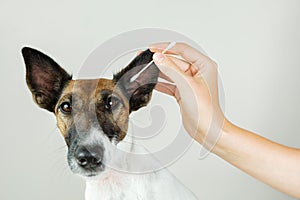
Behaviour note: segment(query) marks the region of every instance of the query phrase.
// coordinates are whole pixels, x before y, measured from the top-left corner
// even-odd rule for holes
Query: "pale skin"
[[[213,153],[250,175],[276,189],[293,197],[300,198],[300,149],[292,148],[276,143],[249,131],[243,129],[231,123],[225,116],[220,107],[219,102],[217,78],[218,74],[217,65],[215,62],[192,47],[183,43],[178,43],[164,54],[161,53],[170,43],[159,43],[151,45],[150,50],[155,53],[153,57],[154,61],[161,71],[160,77],[171,83],[157,82],[156,90],[175,97],[180,107],[183,123],[186,130],[196,141],[203,145]],[[210,137],[212,130],[220,137]]]

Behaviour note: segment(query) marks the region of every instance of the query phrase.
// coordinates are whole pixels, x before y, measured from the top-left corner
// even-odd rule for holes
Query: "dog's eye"
[[[60,110],[65,114],[70,114],[72,110],[72,107],[70,102],[63,102],[60,106]]]
[[[119,99],[115,97],[111,96],[112,97],[108,97],[106,102],[105,107],[106,109],[110,110],[114,108],[118,105],[119,101]]]

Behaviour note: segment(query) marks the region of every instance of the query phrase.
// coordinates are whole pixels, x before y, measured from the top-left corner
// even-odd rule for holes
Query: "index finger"
[[[199,62],[199,61],[201,62],[207,59],[208,59],[208,57],[200,52],[196,49],[192,47],[185,43],[176,43],[174,46],[164,53],[176,54],[179,55],[187,61],[191,63]],[[157,43],[150,45],[150,50],[153,52],[160,52],[164,51],[170,43],[168,42],[164,42],[162,43]]]

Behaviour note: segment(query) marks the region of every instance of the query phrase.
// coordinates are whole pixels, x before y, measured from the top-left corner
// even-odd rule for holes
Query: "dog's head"
[[[151,98],[152,91],[157,81],[159,71],[157,67],[153,64],[146,68],[147,64],[152,60],[152,54],[148,49],[139,55],[126,67],[118,73],[114,75],[112,79],[104,79],[72,80],[72,76],[63,69],[52,59],[46,55],[32,48],[24,47],[22,51],[26,67],[26,78],[27,84],[33,96],[34,101],[42,108],[54,113],[56,117],[58,127],[65,139],[68,149],[68,164],[73,172],[85,176],[93,176],[97,175],[106,168],[104,163],[108,163],[110,159],[113,159],[113,152],[109,150],[111,146],[115,145],[125,138],[127,131],[129,114],[146,105]]]

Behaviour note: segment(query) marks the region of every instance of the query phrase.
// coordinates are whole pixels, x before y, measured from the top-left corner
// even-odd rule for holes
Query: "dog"
[[[153,90],[158,80],[159,70],[155,64],[147,65],[152,59],[153,54],[150,50],[146,50],[137,56],[124,68],[110,79],[101,78],[97,79],[73,80],[71,76],[51,58],[38,50],[28,47],[23,47],[22,53],[26,68],[26,82],[34,100],[38,106],[55,114],[58,127],[65,140],[68,150],[67,158],[69,166],[72,172],[86,178],[86,185],[85,200],[92,200],[186,200],[197,199],[195,195],[178,181],[174,176],[165,169],[148,171],[144,173],[129,173],[133,171],[139,171],[159,164],[155,159],[140,162],[132,157],[132,153],[140,149],[131,141],[125,145],[125,139],[127,135],[129,114],[147,105],[151,98]],[[117,149],[123,144],[127,153]],[[138,76],[133,80],[133,76]]]

